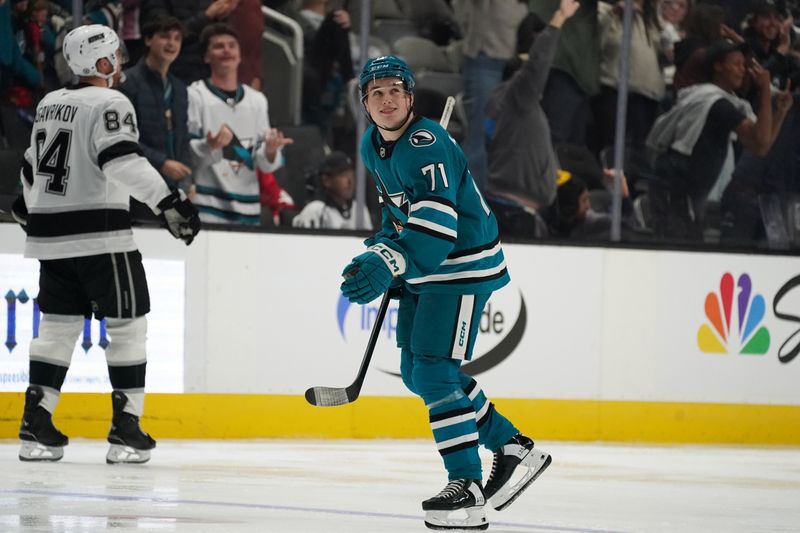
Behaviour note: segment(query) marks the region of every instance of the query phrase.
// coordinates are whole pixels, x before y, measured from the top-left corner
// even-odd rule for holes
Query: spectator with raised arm
[[[532,218],[537,215],[547,217],[544,213],[556,198],[557,163],[550,137],[550,128],[540,102],[563,24],[576,13],[580,4],[574,0],[561,0],[559,7],[553,14],[548,25],[535,38],[527,51],[526,58],[512,61],[518,68],[509,79],[501,84],[491,95],[487,113],[495,125],[489,148],[489,179],[487,192],[518,204]],[[520,237],[533,236],[526,227],[507,227],[505,218],[498,216],[501,232],[505,235],[513,234]],[[514,221],[519,221],[519,216],[513,216]],[[530,225],[532,230],[535,222],[531,220]],[[527,37],[521,34],[520,41]]]
[[[579,11],[563,26],[550,73],[542,100],[542,106],[548,118],[553,144],[569,143],[584,146],[587,140],[587,130],[591,115],[590,98],[599,93],[600,44],[598,26],[598,0],[583,0]],[[531,0],[531,10],[545,21],[557,8],[560,0]]]

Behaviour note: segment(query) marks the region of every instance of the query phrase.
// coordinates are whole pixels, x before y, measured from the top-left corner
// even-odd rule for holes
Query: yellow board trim
[[[800,445],[800,406],[578,400],[500,399],[494,401],[497,408],[524,432],[537,439],[550,440],[670,443]],[[364,397],[347,406],[325,408],[313,407],[298,395],[176,394],[147,394],[143,428],[158,438],[205,439],[275,438],[430,438],[431,432],[427,420],[427,413],[420,399],[409,397]],[[104,438],[108,431],[111,414],[111,395],[92,393],[63,393],[54,419],[57,427],[71,437]],[[24,402],[24,393],[0,393],[0,438],[16,438]]]

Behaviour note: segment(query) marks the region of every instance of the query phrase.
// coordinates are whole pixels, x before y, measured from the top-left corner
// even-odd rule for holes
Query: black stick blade
[[[354,399],[349,398],[346,389],[342,388],[336,388],[319,386],[310,388],[305,393],[305,398],[311,405],[320,406],[334,406],[343,405],[349,403]]]

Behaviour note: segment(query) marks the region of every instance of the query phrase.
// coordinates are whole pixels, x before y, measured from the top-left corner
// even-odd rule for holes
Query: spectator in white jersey
[[[106,26],[92,25],[75,28],[64,38],[63,51],[67,63],[81,83],[48,93],[37,106],[30,147],[26,150],[21,175],[23,193],[14,204],[13,216],[27,231],[24,255],[41,261],[38,300],[42,316],[38,335],[30,344],[29,381],[19,436],[22,442],[19,457],[25,461],[58,461],[69,439],[53,425],[52,418],[85,317],[105,318],[110,343],[105,350],[112,393],[113,416],[108,438],[111,445],[106,457],[108,463],[140,463],[148,461],[156,442],[139,428],[139,419],[143,412],[147,356],[145,348],[149,294],[142,259],[133,239],[128,202],[132,196],[160,215],[168,230],[189,245],[201,227],[196,210],[180,191],[171,191],[158,173],[141,154],[134,108],[122,93],[109,88],[119,83],[122,61],[117,34]]]
[[[239,81],[237,71],[241,59],[239,39],[234,29],[223,23],[215,23],[206,27],[201,34],[201,47],[204,60],[211,68],[210,78],[192,83],[188,89],[189,99],[188,123],[196,190],[193,200],[200,212],[201,219],[206,222],[257,225],[261,224],[260,192],[256,169],[266,172],[272,172],[283,165],[282,147],[294,141],[278,130],[270,127],[267,99],[264,95]]]
[[[354,200],[355,190],[355,174],[353,162],[344,152],[336,151],[327,156],[321,166],[318,173],[318,184],[322,189],[320,197],[308,203],[292,222],[293,227],[321,229],[373,229],[369,213],[365,206],[361,206]],[[357,226],[357,212],[361,209],[364,224],[360,227]]]

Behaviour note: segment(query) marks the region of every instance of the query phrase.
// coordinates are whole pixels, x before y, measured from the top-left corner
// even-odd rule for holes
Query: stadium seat
[[[392,47],[395,54],[405,59],[413,71],[418,74],[423,70],[428,70],[452,73],[456,71],[446,52],[432,41],[423,37],[415,36],[405,36],[397,39]]]
[[[372,25],[372,34],[381,39],[392,46],[396,40],[402,37],[412,35],[419,35],[416,25],[411,21],[403,19],[375,19]]]

